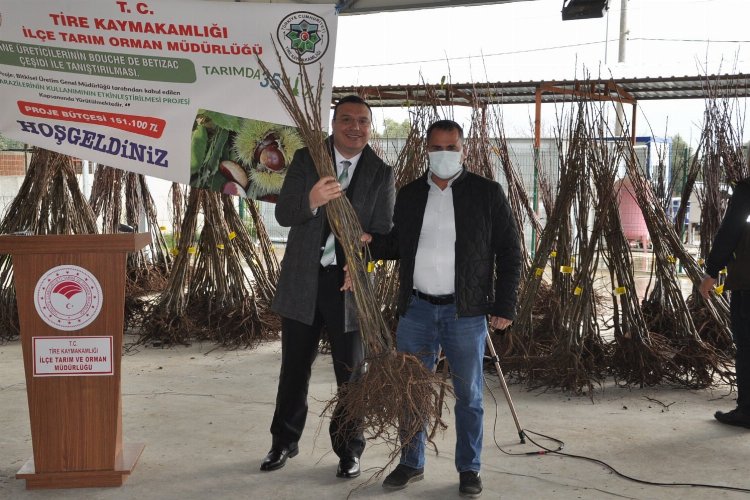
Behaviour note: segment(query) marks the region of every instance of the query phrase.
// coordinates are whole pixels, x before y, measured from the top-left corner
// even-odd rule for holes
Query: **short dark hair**
[[[426,134],[426,138],[429,142],[430,135],[434,129],[441,130],[451,132],[449,131],[458,130],[459,138],[462,142],[464,138],[463,130],[461,126],[454,121],[445,119],[433,122],[428,128]]]
[[[361,104],[366,106],[370,112],[372,118],[372,112],[371,108],[367,102],[361,97],[357,95],[349,95],[344,97],[337,101],[334,107],[333,120],[337,119],[336,118],[337,112],[340,105],[348,103]]]

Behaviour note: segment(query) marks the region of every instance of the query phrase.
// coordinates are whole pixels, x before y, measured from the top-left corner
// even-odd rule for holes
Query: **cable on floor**
[[[498,421],[499,407],[497,400],[485,377],[485,384],[495,404],[495,417],[493,425],[493,439],[496,447],[503,453],[510,456],[535,456],[553,454],[592,462],[602,466],[608,469],[618,476],[624,479],[641,484],[653,486],[666,487],[672,487],[676,486],[689,487],[706,488],[750,493],[750,489],[744,488],[702,483],[689,483],[667,482],[651,481],[637,478],[626,474],[619,471],[605,461],[592,457],[563,452],[565,444],[562,440],[527,429],[522,429],[521,433],[533,444],[539,448],[538,450],[525,452],[511,452],[506,450],[497,442],[496,429]],[[557,448],[547,448],[530,437],[530,434],[553,442],[557,444]]]

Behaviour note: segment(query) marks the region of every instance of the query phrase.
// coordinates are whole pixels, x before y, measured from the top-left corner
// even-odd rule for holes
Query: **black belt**
[[[413,291],[413,295],[434,305],[444,305],[453,304],[455,301],[455,294],[439,295],[432,295],[426,294],[414,289]]]

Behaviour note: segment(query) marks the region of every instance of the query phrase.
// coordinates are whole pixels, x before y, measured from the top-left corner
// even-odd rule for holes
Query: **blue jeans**
[[[486,317],[480,316],[456,318],[456,304],[435,305],[413,296],[405,315],[400,319],[397,329],[397,347],[399,351],[417,355],[429,370],[433,370],[441,346],[446,356],[449,364],[457,402],[454,407],[456,436],[455,467],[459,472],[480,470],[483,433],[483,360],[487,331]],[[420,431],[414,439],[403,447],[400,463],[415,468],[423,468],[425,461],[425,431]]]

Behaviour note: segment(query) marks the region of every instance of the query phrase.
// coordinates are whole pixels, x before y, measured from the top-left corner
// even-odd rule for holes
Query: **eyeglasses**
[[[335,119],[338,122],[345,126],[352,126],[356,123],[359,127],[366,128],[371,125],[371,120],[368,118],[356,118],[349,116],[343,116]]]

